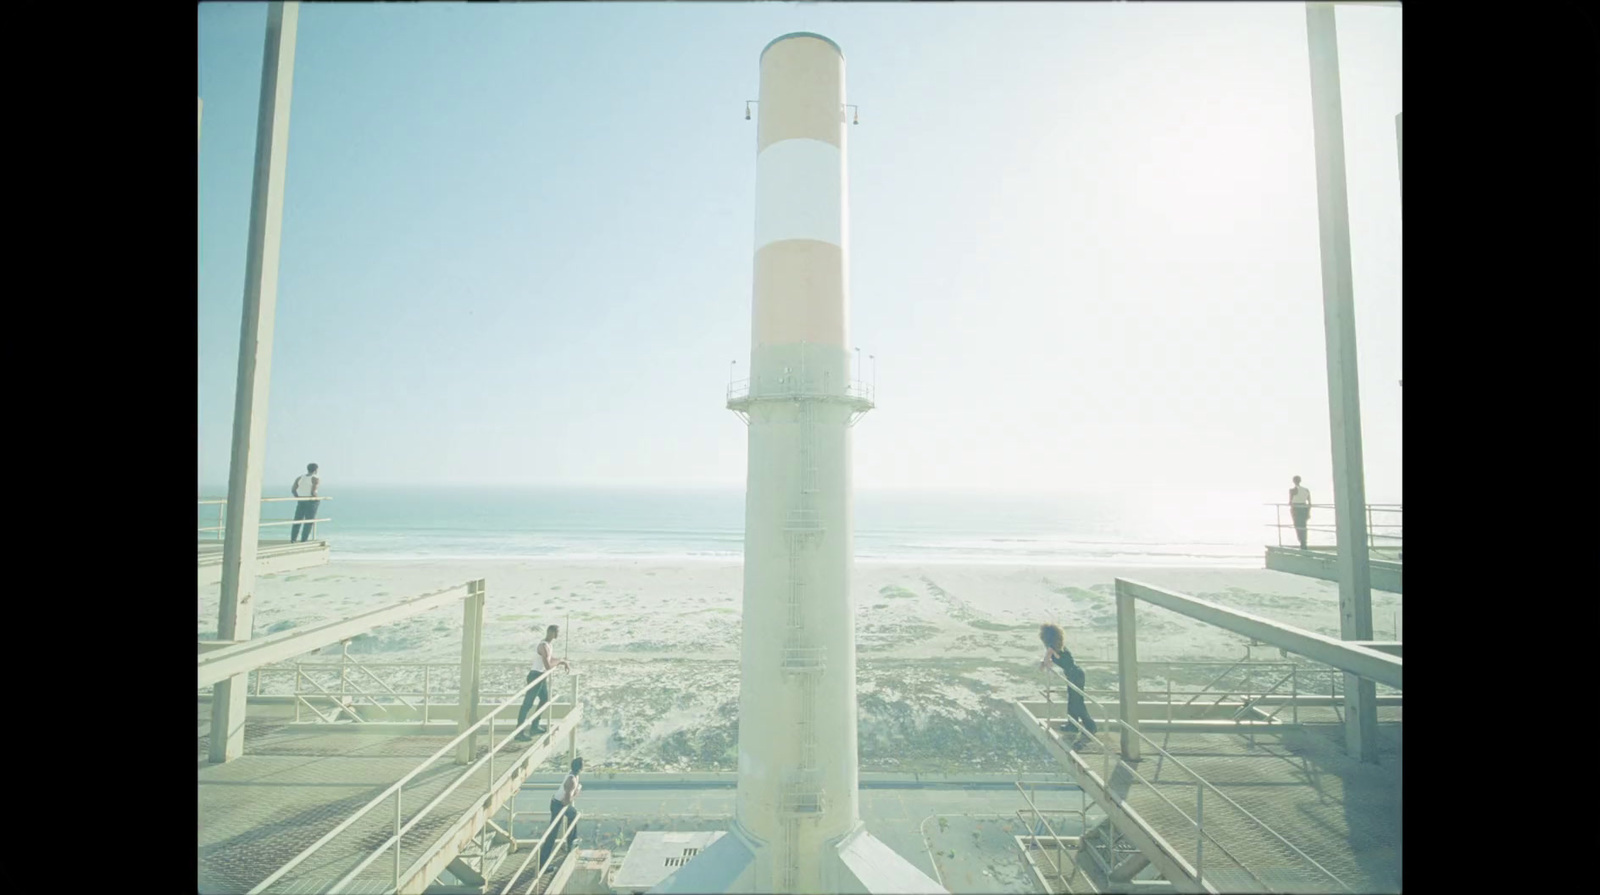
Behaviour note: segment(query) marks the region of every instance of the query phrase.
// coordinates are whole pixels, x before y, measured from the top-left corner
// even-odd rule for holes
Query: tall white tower
[[[852,385],[848,327],[848,279],[845,64],[838,46],[817,34],[791,34],[777,39],[762,52],[757,134],[757,171],[751,363],[748,392],[729,401],[748,421],[748,443],[737,820],[747,834],[768,844],[761,857],[771,860],[772,891],[817,891],[818,848],[856,828],[858,820],[854,613],[849,585],[853,554],[849,422],[871,405]]]
[[[656,888],[661,892],[941,892],[939,885],[865,831],[859,818],[854,609],[850,586],[853,553],[850,426],[873,405],[869,391],[851,377],[845,64],[840,47],[822,35],[793,32],[768,43],[760,59],[751,365],[749,380],[731,385],[728,403],[748,424],[748,448],[737,795],[734,828]]]

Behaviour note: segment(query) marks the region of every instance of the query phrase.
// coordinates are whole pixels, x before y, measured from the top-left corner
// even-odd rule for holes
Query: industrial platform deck
[[[1267,569],[1335,582],[1339,581],[1338,549],[1330,547],[1313,547],[1306,549],[1290,546],[1266,546],[1263,563]],[[1402,594],[1403,576],[1403,565],[1400,548],[1372,548],[1369,552],[1369,579],[1372,590]]]
[[[246,722],[244,756],[224,764],[207,763],[208,736],[199,737],[198,804],[198,887],[201,892],[241,893],[251,889],[417,767],[451,738],[438,735],[389,735],[369,729],[348,732],[310,729],[275,720]],[[379,806],[274,885],[271,891],[320,893],[392,836],[395,825],[395,809],[389,804]],[[401,868],[406,869],[489,793],[490,769],[486,766],[472,772],[467,780],[402,838]],[[406,822],[467,770],[446,755],[402,789],[402,811]],[[551,734],[535,742],[534,765],[567,751],[570,725],[581,721],[581,711],[553,720]],[[383,855],[356,880],[359,890],[368,882],[392,886],[396,865],[392,853]],[[525,750],[501,752],[492,773],[499,778]],[[478,739],[479,756],[488,748],[486,736]]]
[[[1402,761],[1400,707],[1380,707],[1378,763],[1358,763],[1346,757],[1341,741],[1343,728],[1332,708],[1301,708],[1299,726],[1249,736],[1229,733],[1147,733],[1172,759],[1146,748],[1137,764],[1122,763],[1117,753],[1120,736],[1114,721],[1101,721],[1100,745],[1071,753],[1059,732],[1047,729],[1027,703],[1017,704],[1038,737],[1133,841],[1144,837],[1146,854],[1152,837],[1198,874],[1202,885],[1220,891],[1400,892]],[[1238,805],[1237,809],[1207,790],[1198,811],[1194,777],[1174,764],[1173,757]],[[1285,840],[1338,879],[1334,882],[1284,844]],[[1199,816],[1208,835],[1202,850],[1193,818]],[[1196,890],[1193,879],[1175,881],[1182,890]],[[1136,835],[1138,825],[1155,837]]]
[[[258,541],[257,574],[262,575],[276,574],[324,565],[329,562],[329,546],[326,540],[311,540],[295,543],[284,540],[263,540]],[[198,543],[198,585],[203,587],[221,582],[223,552],[223,542],[219,539],[200,539]]]

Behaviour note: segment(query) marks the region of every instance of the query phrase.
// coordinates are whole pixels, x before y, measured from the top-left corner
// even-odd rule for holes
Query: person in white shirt
[[[552,797],[550,805],[552,828],[541,849],[541,867],[549,862],[550,855],[561,831],[556,825],[558,819],[564,814],[566,819],[565,845],[570,850],[575,842],[577,812],[574,803],[582,788],[579,778],[583,765],[583,761],[580,756],[571,762],[571,773],[564,779],[560,793]]]
[[[306,474],[296,478],[292,486],[291,492],[293,496],[303,498],[297,503],[294,517],[296,524],[291,527],[291,543],[308,541],[314,526],[313,523],[298,524],[302,520],[316,519],[316,510],[319,502],[317,498],[320,479],[317,473],[319,468],[317,463],[309,463]]]
[[[1301,485],[1301,476],[1293,476],[1293,486],[1289,491],[1292,518],[1301,549],[1307,549],[1307,526],[1312,502],[1309,490]]]
[[[545,637],[537,646],[534,664],[524,682],[531,683],[537,678],[558,667],[569,668],[568,662],[554,658],[552,643],[559,635],[559,625],[549,625]],[[520,709],[517,721],[519,727],[526,718],[537,706],[549,701],[549,680],[547,676],[528,692]],[[546,726],[536,720],[529,728],[518,734],[517,739],[526,741],[546,732]]]

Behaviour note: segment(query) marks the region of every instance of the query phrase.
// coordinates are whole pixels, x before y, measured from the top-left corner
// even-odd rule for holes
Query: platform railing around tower
[[[197,501],[199,507],[216,506],[216,525],[203,525],[196,527],[199,536],[208,540],[221,540],[225,533],[225,521],[227,498],[204,498]],[[331,522],[332,517],[319,517],[310,519],[262,520],[258,525],[263,529]],[[285,497],[260,497],[261,504],[288,503],[298,503],[305,500],[326,501],[334,499],[323,495],[315,498]],[[288,539],[291,532],[285,532],[284,539]]]
[[[796,375],[785,377],[758,377],[754,380],[743,379],[730,382],[727,388],[726,396],[728,404],[737,404],[764,398],[795,399],[807,398],[824,399],[848,399],[854,401],[863,401],[870,404],[875,402],[875,389],[872,384],[854,379],[844,382],[842,390],[830,389],[826,377],[802,377]]]
[[[1367,504],[1365,509],[1369,551],[1380,555],[1376,558],[1397,558],[1402,548],[1402,504]],[[1292,520],[1291,503],[1269,503],[1265,505],[1275,507],[1275,522],[1269,525],[1277,531],[1277,547],[1291,547],[1297,545],[1297,535]],[[1307,524],[1309,550],[1331,550],[1336,548],[1337,532],[1336,526],[1329,524]],[[1332,504],[1311,504],[1312,511],[1324,511],[1330,519],[1335,508]],[[1311,543],[1313,533],[1326,536],[1331,543]],[[1289,543],[1285,543],[1286,531]]]

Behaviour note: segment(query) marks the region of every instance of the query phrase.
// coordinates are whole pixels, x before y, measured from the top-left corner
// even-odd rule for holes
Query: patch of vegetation
[[[1073,586],[1068,586],[1051,589],[1054,593],[1092,604],[1096,604],[1108,601],[1112,598],[1109,594]]]
[[[1030,625],[1009,625],[997,623],[982,619],[968,620],[968,624],[977,629],[992,632],[1003,632],[1025,630],[1031,627]]]

